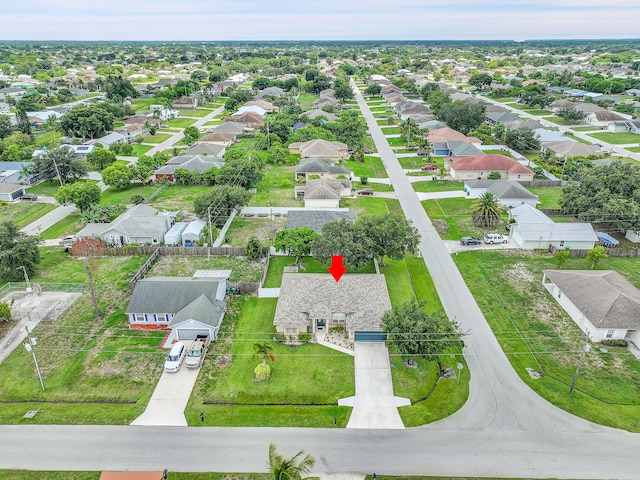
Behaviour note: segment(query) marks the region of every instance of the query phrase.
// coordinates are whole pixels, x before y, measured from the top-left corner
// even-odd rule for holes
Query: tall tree
[[[485,107],[482,105],[476,105],[461,101],[456,101],[443,105],[439,110],[437,114],[439,119],[446,123],[451,128],[465,134],[475,129],[485,121]]]
[[[293,255],[296,257],[295,264],[299,265],[301,256],[306,256],[310,255],[315,240],[319,235],[317,232],[310,228],[306,227],[300,227],[291,229],[282,230],[277,233],[275,238],[274,247],[278,250],[286,252],[289,255]]]
[[[36,272],[37,268],[40,263],[40,257],[38,245],[39,237],[29,236],[19,231],[18,225],[10,221],[5,221],[0,224],[0,273],[3,278],[14,281],[19,280],[23,277],[22,267],[24,266],[28,275],[32,275]]]
[[[108,166],[112,164],[116,161],[116,156],[114,152],[101,148],[97,148],[86,156],[87,163],[93,168],[98,171],[104,170]]]
[[[533,130],[526,128],[518,128],[520,129],[507,130],[505,134],[505,144],[509,147],[519,152],[522,152],[530,150],[539,150],[540,146],[540,142]]]
[[[274,480],[304,480],[315,464],[315,459],[309,454],[305,455],[305,451],[300,451],[291,458],[286,458],[277,452],[275,444],[271,443],[269,447],[268,462],[269,469],[272,475]]]
[[[374,255],[370,239],[362,228],[356,224],[344,220],[325,224],[322,230],[322,235],[315,240],[312,248],[315,258],[323,264],[330,264],[333,256],[342,256],[344,264],[347,268],[361,268],[371,261]]]
[[[496,225],[499,223],[501,216],[501,211],[499,207],[497,199],[493,193],[487,191],[478,197],[473,203],[471,207],[472,209],[472,221],[474,225],[484,227],[491,227]]]
[[[0,115],[0,139],[3,139],[10,136],[11,135],[13,131],[13,127],[10,122],[9,117],[10,116],[4,115]]]
[[[380,266],[385,266],[384,257],[386,256],[394,260],[399,260],[403,259],[406,253],[415,253],[420,237],[417,229],[408,222],[404,216],[397,214],[386,214],[382,215],[367,217],[361,217],[357,222],[359,227],[363,230],[370,241],[372,248],[372,253],[378,257]]]
[[[413,300],[397,306],[390,311],[385,312],[382,318],[382,329],[388,334],[387,341],[393,344],[398,351],[407,355],[420,356],[437,361],[441,367],[439,356],[454,347],[460,345],[462,334],[457,323],[453,320],[449,320],[443,311],[427,313],[425,309],[425,302],[420,303]]]
[[[210,188],[208,192],[195,198],[194,203],[194,212],[201,218],[208,218],[209,208],[211,209],[211,214],[213,218],[213,224],[223,224],[235,208],[247,205],[251,196],[249,192],[241,187],[226,185],[217,185]]]
[[[469,80],[469,84],[479,89],[483,89],[486,86],[490,85],[493,80],[490,74],[484,73],[475,73],[471,75]]]
[[[225,165],[221,168],[217,175],[216,180],[217,184],[225,184],[246,187],[257,186],[262,178],[262,173],[260,170],[260,165],[255,161],[248,159],[237,159],[239,160],[226,161]]]
[[[113,129],[114,115],[102,106],[93,103],[91,106],[79,105],[75,107],[60,119],[60,125],[63,132],[67,135],[77,137],[99,138],[104,135],[109,131]]]
[[[133,171],[125,165],[115,165],[111,165],[105,168],[101,173],[103,181],[106,185],[115,187],[117,190],[121,190],[129,186],[133,177]]]
[[[74,154],[64,147],[49,149],[46,154],[35,158],[30,171],[44,180],[49,180],[59,178],[62,184],[67,183],[69,179],[75,179],[83,177],[87,172],[86,164],[83,160],[76,158]]]
[[[99,320],[100,316],[96,295],[93,271],[98,267],[94,260],[94,258],[103,256],[106,249],[105,245],[100,240],[91,238],[82,238],[73,243],[70,252],[72,256],[83,259],[84,267],[89,279],[91,296],[95,311],[95,318]]]
[[[117,102],[123,102],[125,99],[138,97],[138,93],[132,85],[130,81],[119,76],[108,75],[104,82],[104,90],[108,99]]]
[[[61,204],[66,204],[73,203],[82,213],[88,209],[93,205],[100,203],[101,191],[95,182],[75,182],[73,184],[62,186],[56,191],[55,200]]]

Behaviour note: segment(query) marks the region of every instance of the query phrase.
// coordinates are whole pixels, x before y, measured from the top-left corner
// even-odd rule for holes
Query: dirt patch
[[[524,262],[519,262],[514,264],[508,269],[503,272],[503,277],[516,292],[523,293],[530,291],[536,279],[532,273]]]

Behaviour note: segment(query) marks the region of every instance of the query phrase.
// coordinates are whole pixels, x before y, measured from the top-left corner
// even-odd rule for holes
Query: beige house
[[[451,157],[444,160],[445,169],[449,171],[451,178],[456,180],[487,179],[492,172],[497,172],[501,174],[501,178],[510,180],[521,181],[532,181],[535,175],[533,171],[511,158],[500,154],[485,154],[483,155],[461,157]]]
[[[355,340],[357,332],[380,332],[382,327],[381,320],[384,313],[392,308],[384,275],[378,274],[345,274],[337,283],[330,274],[315,274],[285,273],[283,276],[274,321],[276,332],[294,338],[303,333],[314,333],[320,330],[343,329],[347,332],[350,340]]]
[[[342,159],[346,159],[349,157],[348,148],[346,144],[337,141],[333,142],[321,139],[316,139],[305,142],[294,142],[289,145],[290,153],[293,154],[300,154],[301,158],[320,157],[331,160],[335,162]]]
[[[297,186],[293,189],[296,200],[304,200],[305,208],[338,208],[341,199],[346,197],[353,196],[352,185],[351,181],[347,179],[339,179],[328,178],[326,179],[308,180],[304,186]]]

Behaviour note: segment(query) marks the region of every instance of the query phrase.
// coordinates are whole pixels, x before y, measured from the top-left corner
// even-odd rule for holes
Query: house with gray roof
[[[120,143],[124,143],[127,137],[124,134],[116,132],[112,132],[100,138],[91,140],[86,143],[91,144],[100,144],[103,148],[107,149],[113,144]]]
[[[510,122],[517,122],[522,120],[521,118],[514,114],[510,112],[492,112],[486,114],[487,122],[494,125],[497,124],[504,124]]]
[[[468,198],[477,198],[487,192],[492,192],[500,204],[507,208],[513,208],[522,204],[527,204],[534,208],[539,202],[538,197],[525,188],[518,182],[506,179],[492,180],[482,179],[484,180],[469,180],[465,181],[464,188]]]
[[[513,222],[510,227],[510,235],[521,249],[547,249],[550,245],[561,250],[592,249],[598,240],[591,223],[556,223],[541,211],[525,203],[509,210],[509,217]]]
[[[231,121],[227,121],[223,123],[216,126],[211,130],[214,132],[228,132],[238,134],[244,133],[246,127],[243,123],[239,122]]]
[[[0,172],[0,201],[6,201],[10,202],[14,201],[18,199],[26,193],[24,185],[19,184],[15,183],[6,183],[1,181],[1,175],[5,172]]]
[[[171,332],[164,343],[167,348],[176,341],[194,340],[197,335],[208,334],[211,340],[215,340],[226,311],[225,296],[229,274],[224,271],[214,271],[215,275],[186,277],[148,277],[137,282],[125,312],[128,317],[130,328],[155,329],[171,328]]]
[[[640,347],[640,291],[621,275],[614,271],[608,270],[544,270],[542,284],[561,307],[565,310],[580,329],[593,341],[625,339]]]
[[[589,145],[570,139],[566,139],[562,141],[554,141],[542,142],[542,151],[550,150],[555,154],[561,157],[571,158],[581,156],[600,155],[602,152],[600,147],[596,145]]]
[[[221,159],[226,151],[226,146],[219,143],[210,142],[204,141],[200,141],[183,152],[184,155],[200,155],[218,157]]]
[[[176,170],[180,169],[184,169],[190,172],[196,171],[203,173],[211,168],[221,168],[225,163],[224,159],[213,156],[203,155],[180,155],[169,160],[166,165],[160,167],[154,172],[155,180],[174,182],[174,175]]]
[[[353,223],[357,218],[357,212],[324,210],[315,210],[306,209],[302,210],[289,210],[286,223],[286,229],[301,228],[310,228],[318,233],[322,234],[322,228],[328,223],[344,220]]]
[[[338,208],[340,200],[346,197],[353,196],[352,185],[351,181],[347,179],[343,179],[325,178],[325,179],[308,180],[304,186],[296,186],[294,189],[294,197],[299,200],[304,200],[305,208]]]
[[[301,158],[320,157],[333,161],[334,163],[339,160],[349,158],[348,146],[341,142],[333,141],[329,141],[322,139],[314,139],[306,142],[294,142],[289,145],[290,153],[295,154],[300,154]]]
[[[154,208],[144,204],[140,204],[127,210],[110,223],[89,223],[76,234],[79,238],[95,238],[103,240],[107,245],[122,246],[132,243],[137,243],[145,245],[153,245],[163,243],[165,235],[170,228],[178,212],[160,212]]]
[[[349,339],[353,341],[357,332],[380,332],[382,328],[381,320],[384,313],[392,308],[384,275],[378,274],[345,274],[337,283],[330,274],[318,274],[284,273],[274,319],[274,325],[277,332],[293,339],[303,333],[314,333],[320,330],[343,328],[348,332]]]
[[[314,158],[303,158],[300,162],[294,169],[295,180],[297,181],[307,179],[312,175],[317,175],[321,178],[335,178],[342,175],[350,179],[351,175],[351,171],[347,168],[336,164],[332,160],[324,158],[312,157]]]

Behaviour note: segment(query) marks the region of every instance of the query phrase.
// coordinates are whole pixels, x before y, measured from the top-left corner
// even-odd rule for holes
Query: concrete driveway
[[[404,426],[396,407],[410,405],[410,399],[394,396],[388,350],[383,342],[355,342],[354,347],[354,360],[356,391],[355,396],[338,400],[338,405],[354,407],[346,428],[381,429],[403,429]]]
[[[132,422],[131,425],[157,426],[187,426],[187,422],[184,416],[184,412],[199,372],[199,369],[188,369],[183,365],[178,372],[174,373],[163,372],[144,413]]]

